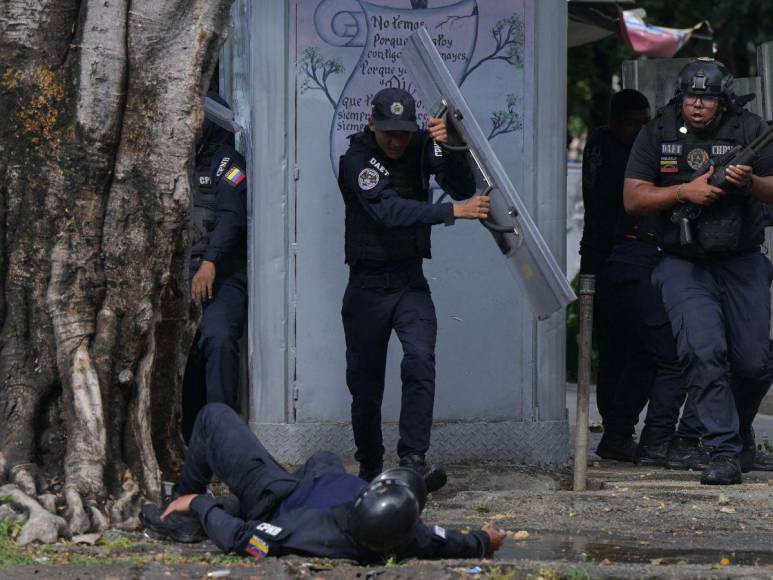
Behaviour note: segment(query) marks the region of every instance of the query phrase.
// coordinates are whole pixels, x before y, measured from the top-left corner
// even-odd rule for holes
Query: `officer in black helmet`
[[[625,208],[630,214],[659,216],[660,244],[665,254],[653,272],[653,281],[659,289],[677,342],[677,350],[686,374],[688,401],[700,438],[710,454],[709,466],[702,473],[701,484],[740,484],[742,471],[760,467],[756,453],[752,423],[762,399],[773,380],[773,366],[769,341],[770,321],[770,286],[773,270],[767,258],[760,253],[764,225],[762,203],[773,201],[773,152],[766,148],[751,165],[734,165],[727,170],[729,186],[723,189],[707,182],[714,168],[697,177],[692,174],[709,160],[716,160],[736,145],[746,145],[768,128],[759,117],[736,105],[732,76],[720,62],[703,57],[687,65],[679,74],[677,94],[638,135],[627,167],[624,196]],[[679,220],[672,220],[674,210],[688,203],[700,208],[699,215],[692,220],[693,244],[681,233]],[[697,437],[679,442],[682,448],[690,446],[698,453],[701,442]]]
[[[443,144],[447,139],[446,125],[442,119],[430,118],[428,130],[418,130],[414,98],[402,89],[386,88],[372,98],[372,115],[366,128],[350,138],[352,144],[340,160],[339,183],[345,204],[345,257],[350,269],[349,281],[343,300],[342,315],[346,341],[347,384],[352,396],[351,417],[361,478],[369,480],[382,471],[384,450],[381,429],[381,409],[388,342],[393,329],[401,342],[404,353],[401,369],[403,386],[397,454],[401,464],[416,469],[425,477],[430,493],[444,485],[446,478],[443,468],[427,464],[425,455],[429,448],[434,403],[436,316],[428,285],[422,270],[422,261],[430,256],[430,229],[437,224],[452,225],[456,219],[482,219],[488,216],[489,198],[481,196],[468,199],[475,191],[475,182],[464,155],[444,149]],[[456,200],[467,199],[464,203],[430,203],[428,179],[433,173],[443,189]]]
[[[191,242],[191,298],[204,307],[195,346],[186,371],[185,414],[184,432],[188,435],[197,411],[205,402],[221,402],[235,407],[237,403],[237,390],[239,382],[239,342],[246,316],[247,297],[246,288],[246,202],[247,180],[245,159],[234,149],[234,133],[217,124],[208,114],[205,118],[202,137],[196,149],[193,201],[190,224]],[[228,104],[212,89],[207,96],[226,108]]]
[[[383,561],[392,553],[398,558],[488,558],[500,547],[507,533],[488,524],[481,530],[466,533],[425,524],[418,518],[427,496],[423,478],[405,468],[388,470],[368,484],[358,477],[346,473],[338,456],[330,452],[321,452],[312,456],[299,471],[291,473],[282,468],[261,444],[241,418],[230,408],[222,404],[208,404],[198,415],[180,480],[173,500],[164,508],[149,503],[143,507],[140,518],[149,534],[182,542],[195,542],[208,537],[222,550],[257,559],[291,554],[355,560],[361,562]],[[238,508],[206,494],[206,487],[213,475],[226,484],[238,499]]]

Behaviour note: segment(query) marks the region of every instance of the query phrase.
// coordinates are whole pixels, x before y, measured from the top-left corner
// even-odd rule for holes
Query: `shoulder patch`
[[[358,183],[359,187],[363,190],[370,190],[374,188],[379,183],[380,177],[378,172],[372,168],[368,167],[362,170],[361,170],[358,176]]]
[[[444,540],[446,539],[446,531],[443,527],[436,525],[434,526],[433,527],[433,533]]]
[[[665,142],[661,144],[661,154],[663,155],[678,156],[682,155],[682,143]]]
[[[224,157],[220,160],[216,174],[217,177],[220,177],[223,173],[232,159],[228,156],[227,156],[225,157]]]
[[[256,526],[256,530],[262,532],[270,536],[274,537],[278,536],[281,532],[283,528],[264,522]]]
[[[390,175],[388,171],[384,165],[379,162],[375,157],[371,157],[369,163],[374,167],[382,174],[386,176]]]
[[[234,165],[225,173],[225,179],[229,184],[233,186],[237,186],[245,180],[246,176],[244,172],[240,168]]]
[[[267,557],[269,553],[269,546],[259,537],[253,534],[244,549],[250,555],[258,559],[263,559]]]

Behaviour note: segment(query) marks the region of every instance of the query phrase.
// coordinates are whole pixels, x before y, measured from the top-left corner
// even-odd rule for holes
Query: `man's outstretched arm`
[[[483,558],[492,556],[501,546],[508,533],[503,530],[498,530],[491,523],[487,523],[481,530],[474,530],[467,533],[457,530],[444,528],[425,524],[419,521],[410,540],[396,549],[396,556],[400,559],[412,558],[433,559]]]

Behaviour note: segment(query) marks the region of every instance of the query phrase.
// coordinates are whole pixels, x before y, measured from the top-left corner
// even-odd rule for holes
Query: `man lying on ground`
[[[487,523],[481,530],[465,532],[426,525],[418,518],[427,498],[423,479],[407,467],[385,471],[369,484],[345,471],[340,458],[329,451],[314,454],[299,471],[290,474],[275,460],[239,416],[227,405],[215,403],[206,405],[197,417],[181,477],[172,501],[164,508],[151,504],[144,505],[140,518],[147,531],[156,536],[183,542],[199,541],[208,536],[222,551],[258,558],[294,554],[370,562],[384,560],[392,554],[399,558],[488,558],[501,547],[507,533]],[[223,501],[206,494],[206,487],[213,474],[226,484],[239,501],[238,509],[227,510]]]

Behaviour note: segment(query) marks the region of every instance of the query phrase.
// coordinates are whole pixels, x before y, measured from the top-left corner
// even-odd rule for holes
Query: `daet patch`
[[[239,168],[234,166],[226,173],[225,177],[226,181],[233,186],[236,186],[243,182],[246,177],[244,172]]]
[[[390,112],[394,115],[402,115],[404,108],[401,102],[393,102],[390,107]]]
[[[387,177],[389,174],[388,170],[374,157],[372,157],[369,162],[372,165],[382,174]]]
[[[375,169],[371,168],[365,168],[359,173],[358,177],[358,181],[359,187],[363,190],[370,190],[374,188],[379,182],[380,178],[379,174]]]
[[[671,156],[678,156],[682,155],[682,143],[661,143],[661,154]]]
[[[709,155],[707,151],[701,148],[695,148],[690,151],[687,155],[687,164],[691,169],[696,170],[709,160]]]

